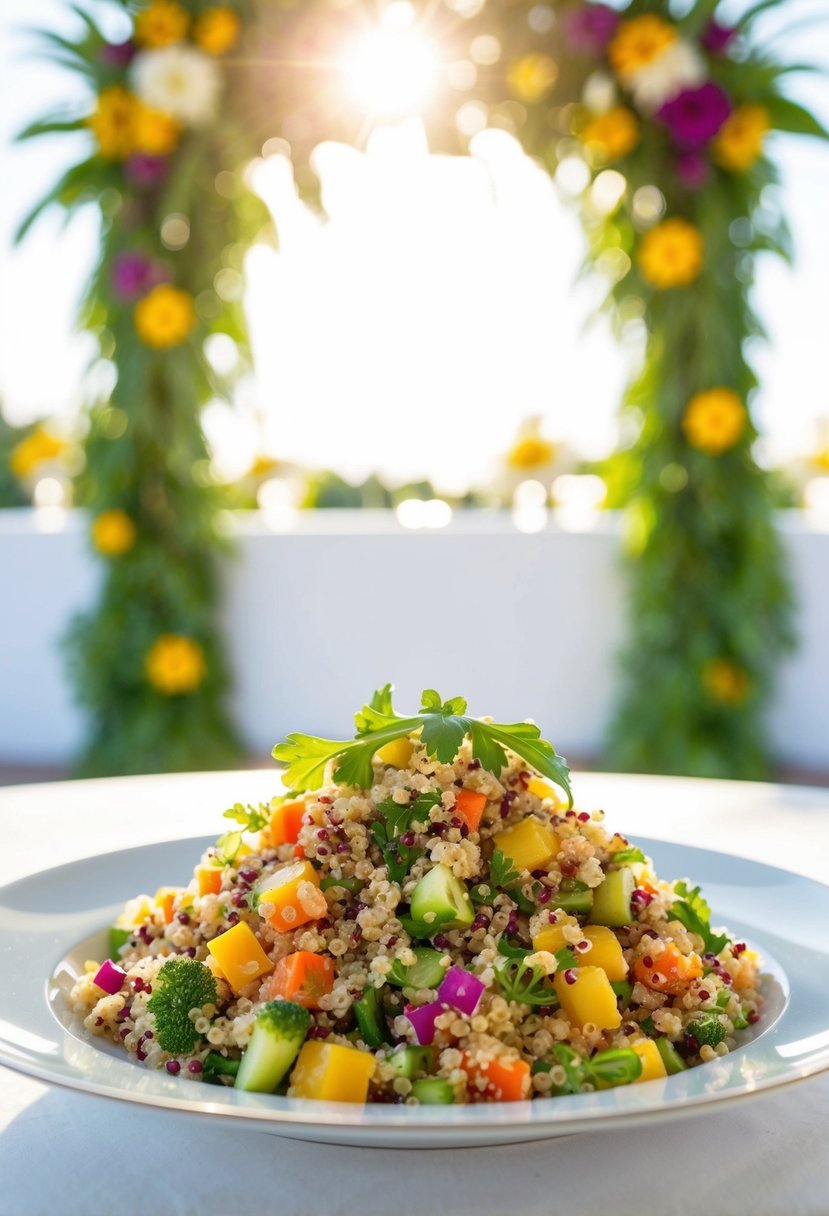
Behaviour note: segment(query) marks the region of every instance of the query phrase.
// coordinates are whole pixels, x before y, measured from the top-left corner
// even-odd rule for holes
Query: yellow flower
[[[159,48],[174,44],[182,40],[187,32],[190,19],[186,10],[172,0],[152,0],[151,5],[136,14],[134,35],[136,43],[141,46],[151,48]]]
[[[618,160],[627,155],[637,144],[639,137],[639,123],[633,112],[625,106],[616,106],[605,113],[592,118],[582,130],[581,137],[585,144],[592,145],[604,160]]]
[[[642,68],[653,62],[666,49],[676,41],[676,27],[655,14],[644,15],[620,22],[616,32],[608,47],[608,53],[611,65],[622,81],[628,81]]]
[[[549,464],[555,457],[555,446],[539,435],[531,434],[518,439],[508,454],[507,463],[514,469],[531,469]]]
[[[532,103],[540,100],[554,85],[558,76],[558,68],[553,59],[541,53],[532,53],[523,56],[511,64],[508,71],[508,82],[513,92],[523,101]]]
[[[638,260],[643,279],[652,286],[660,290],[688,285],[696,279],[702,266],[704,247],[702,235],[692,224],[682,218],[671,218],[655,226],[642,237],[638,255]]]
[[[733,172],[744,172],[751,168],[762,152],[764,138],[770,127],[770,114],[764,106],[757,104],[744,104],[736,108],[723,125],[713,142],[713,159],[722,167]]]
[[[180,344],[189,336],[196,322],[193,300],[189,293],[168,284],[159,284],[135,304],[134,319],[138,335],[145,344],[156,349],[170,348]]]
[[[738,705],[745,699],[750,687],[750,681],[746,672],[732,661],[724,659],[715,659],[709,661],[705,666],[702,673],[703,686],[712,698],[724,704]]]
[[[710,455],[718,455],[731,448],[743,437],[747,422],[747,414],[744,404],[733,390],[723,387],[716,387],[694,395],[686,407],[682,421],[682,427],[689,444]]]
[[[180,125],[170,115],[137,100],[134,117],[134,150],[153,156],[165,156],[173,152],[178,142],[181,131]]]
[[[103,512],[96,517],[91,526],[91,534],[94,547],[103,555],[109,557],[117,557],[131,549],[136,539],[136,527],[130,516],[123,509],[115,508]]]
[[[135,150],[135,114],[138,100],[128,90],[117,84],[103,89],[98,97],[96,110],[86,121],[97,140],[100,154],[103,158],[111,160],[124,160]]]
[[[152,687],[167,696],[180,695],[194,692],[202,682],[206,669],[203,648],[189,637],[176,634],[163,634],[154,642],[145,659],[145,674]]]
[[[252,478],[259,479],[263,478],[275,472],[280,463],[274,458],[265,454],[261,454],[256,456],[251,465],[247,475]]]
[[[9,456],[9,467],[15,477],[23,479],[31,475],[40,464],[54,460],[60,456],[65,449],[66,444],[51,434],[42,426],[38,426],[33,432],[14,447]]]
[[[193,28],[192,37],[197,46],[206,53],[215,56],[223,55],[234,46],[238,39],[241,27],[240,19],[234,10],[225,6],[207,8],[196,21]]]

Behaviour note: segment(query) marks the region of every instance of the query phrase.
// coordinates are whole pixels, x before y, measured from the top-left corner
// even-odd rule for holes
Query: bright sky
[[[612,444],[614,413],[629,362],[601,321],[582,332],[596,298],[595,287],[572,288],[581,253],[580,227],[547,180],[504,135],[482,137],[475,159],[430,157],[415,123],[394,132],[380,132],[365,153],[327,144],[318,155],[330,223],[321,225],[294,201],[282,162],[272,161],[259,183],[282,228],[282,250],[254,249],[249,259],[249,315],[258,363],[256,380],[243,391],[241,426],[216,409],[211,424],[228,446],[228,463],[242,462],[259,440],[250,427],[253,414],[262,419],[264,442],[277,455],[358,475],[378,467],[392,476],[430,475],[448,489],[487,471],[525,416],[543,414],[550,432],[596,455]],[[18,251],[11,249],[11,233],[20,217],[85,143],[61,137],[12,148],[12,132],[79,87],[65,73],[27,57],[19,28],[39,23],[70,30],[73,22],[60,0],[0,0],[0,399],[12,420],[75,412],[83,398],[83,370],[95,348],[73,330],[73,313],[97,247],[94,214],[82,214],[65,230],[58,214],[48,214]],[[825,371],[825,286],[829,261],[829,150],[812,141],[784,139],[778,148],[798,258],[794,272],[767,258],[761,265],[756,300],[772,342],[755,356],[763,384],[758,413],[776,450],[792,451],[806,444],[815,418],[829,413]],[[774,39],[791,57],[829,65],[829,24]],[[829,75],[793,80],[792,92],[829,122]],[[807,12],[825,12],[824,0],[787,0],[769,20],[769,32]]]

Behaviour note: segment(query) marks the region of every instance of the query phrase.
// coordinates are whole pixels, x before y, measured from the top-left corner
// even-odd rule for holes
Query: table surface
[[[45,1085],[0,1067],[0,1216],[143,1216],[158,1210],[169,1216],[211,1216],[240,1210],[285,1216],[421,1215],[428,1195],[452,1216],[594,1216],[605,1209],[617,1216],[640,1216],[644,1207],[672,1216],[827,1216],[829,1201],[829,1074],[700,1117],[639,1130],[590,1133],[531,1145],[446,1151],[371,1150],[311,1144],[105,1100]],[[275,770],[116,779],[0,789],[0,883],[86,856],[157,841],[221,831],[221,811],[236,801],[256,801],[277,791]],[[604,807],[611,824],[633,838],[644,835],[740,854],[829,882],[829,790],[755,784],[590,773],[575,777],[576,801],[585,808]]]

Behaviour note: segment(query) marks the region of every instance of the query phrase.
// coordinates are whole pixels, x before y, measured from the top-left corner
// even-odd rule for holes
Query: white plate
[[[609,1129],[683,1116],[805,1078],[829,1067],[829,888],[800,876],[733,856],[647,839],[637,841],[654,860],[661,877],[687,877],[702,885],[717,924],[721,922],[763,954],[767,1003],[760,1023],[729,1056],[666,1079],[602,1092],[520,1103],[418,1108],[320,1103],[238,1092],[146,1070],[73,1025],[61,993],[87,957],[105,953],[105,930],[128,897],[182,879],[213,838],[193,838],[93,857],[27,878],[0,890],[0,1062],[44,1080],[100,1096],[187,1112],[306,1140],[377,1147],[455,1147],[537,1140],[587,1130]]]

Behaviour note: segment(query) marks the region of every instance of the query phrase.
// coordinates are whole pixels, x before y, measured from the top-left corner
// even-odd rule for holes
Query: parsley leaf
[[[372,828],[372,836],[382,853],[390,881],[402,884],[414,861],[424,854],[425,850],[416,846],[402,843],[400,837],[415,823],[428,823],[430,809],[441,802],[440,794],[436,791],[427,791],[419,795],[413,803],[399,804],[390,798],[378,804],[377,810],[381,818]]]
[[[725,934],[713,934],[710,924],[710,908],[703,897],[699,886],[690,890],[684,881],[674,883],[674,893],[682,898],[674,902],[670,910],[670,915],[681,922],[689,931],[699,935],[703,940],[706,952],[718,954],[731,939]]]
[[[473,757],[497,776],[507,764],[506,748],[510,748],[530,765],[564,789],[572,806],[568,767],[549,742],[541,738],[539,728],[531,723],[499,724],[484,722],[466,715],[466,700],[458,696],[443,703],[436,690],[424,690],[419,713],[408,716],[399,716],[393,708],[390,684],[374,692],[370,702],[355,715],[356,736],[351,740],[335,741],[294,733],[273,749],[273,757],[287,766],[285,779],[301,789],[312,788],[322,780],[327,763],[334,760],[336,780],[357,788],[369,789],[373,781],[373,758],[377,750],[396,739],[418,732],[428,755],[449,764],[457,755],[465,736],[471,739]]]
[[[224,812],[223,817],[233,820],[242,826],[242,828],[252,832],[261,831],[267,824],[270,818],[271,808],[264,804],[255,807],[250,804],[246,807],[237,802],[233,807]]]
[[[520,873],[513,868],[512,860],[504,854],[502,850],[496,848],[492,856],[490,864],[490,874],[489,885],[500,890],[504,890],[520,881]]]
[[[505,998],[532,1006],[545,1006],[558,1007],[559,998],[541,967],[526,961],[534,951],[514,946],[502,939],[498,944],[498,951],[501,956],[495,966],[495,980]],[[575,956],[567,947],[555,953],[559,971],[576,965]]]

